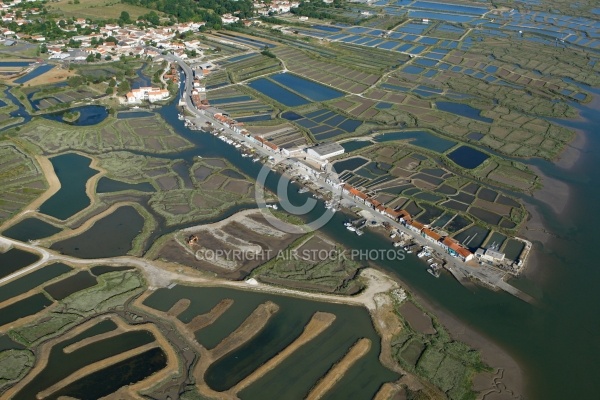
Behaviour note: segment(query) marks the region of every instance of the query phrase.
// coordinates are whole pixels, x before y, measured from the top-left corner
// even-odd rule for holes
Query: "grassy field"
[[[68,327],[88,317],[123,305],[125,301],[141,291],[145,285],[139,273],[132,271],[106,273],[98,277],[98,284],[88,289],[77,292],[60,301],[58,307],[40,316],[37,320],[10,331],[9,335],[15,340],[27,346],[33,346],[42,340],[51,338],[61,333]]]
[[[20,132],[21,137],[40,147],[46,153],[57,153],[69,150],[78,150],[90,153],[99,153],[118,150],[136,150],[160,153],[166,153],[192,146],[188,141],[175,134],[172,128],[158,115],[148,117],[127,119],[116,119],[110,116],[104,121],[96,125],[81,127],[73,126],[43,119],[38,119],[23,127]]]
[[[362,284],[356,279],[360,264],[350,259],[337,259],[333,257],[322,257],[327,254],[339,254],[343,251],[333,243],[318,235],[308,235],[299,239],[284,251],[290,257],[277,257],[253,271],[253,277],[265,282],[279,285],[296,287],[304,289],[343,294],[355,294],[363,288]]]
[[[9,218],[32,201],[46,189],[46,183],[40,168],[34,160],[15,146],[0,144],[0,222]]]
[[[48,8],[52,11],[61,12],[67,17],[98,19],[118,19],[122,11],[127,11],[132,18],[136,18],[141,15],[148,13],[150,10],[146,8],[122,3],[117,0],[80,0],[79,4],[74,4],[73,0],[59,0],[59,1],[48,4]]]
[[[19,350],[13,349],[0,352],[0,390],[5,386],[11,383],[19,380],[26,375],[33,365],[34,361],[34,356],[29,350]]]

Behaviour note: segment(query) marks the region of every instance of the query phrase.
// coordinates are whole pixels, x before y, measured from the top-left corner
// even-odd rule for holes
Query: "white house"
[[[223,15],[222,15],[221,19],[223,24],[230,24],[239,21],[239,17],[233,16],[232,14],[228,13]]]
[[[138,89],[133,89],[126,94],[126,98],[127,102],[131,104],[138,103],[144,100],[148,100],[149,102],[153,102],[163,100],[169,97],[169,91],[165,89],[162,89],[154,87],[142,87]]]

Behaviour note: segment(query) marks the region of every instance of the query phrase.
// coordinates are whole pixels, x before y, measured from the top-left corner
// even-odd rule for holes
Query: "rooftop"
[[[329,143],[326,143],[317,145],[310,148],[310,150],[312,150],[318,154],[320,156],[326,156],[326,155],[340,151],[344,151],[343,147],[337,143],[333,142]]]

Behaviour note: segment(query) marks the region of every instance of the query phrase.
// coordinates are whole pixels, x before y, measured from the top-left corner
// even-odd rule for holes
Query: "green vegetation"
[[[166,153],[191,147],[191,143],[174,133],[173,128],[166,123],[158,114],[148,117],[129,119],[118,119],[110,116],[104,121],[96,125],[75,127],[69,125],[43,119],[35,119],[21,129],[20,137],[39,147],[43,152],[55,154],[69,150],[77,150],[94,154],[123,149]]]
[[[76,111],[70,111],[72,112],[67,111],[69,112],[65,112],[62,116],[63,121],[68,122],[74,122],[78,120],[80,116],[80,112]]]
[[[47,4],[48,11],[64,17],[71,17],[76,18],[81,17],[96,20],[118,20],[122,12],[127,12],[131,18],[136,18],[149,12],[149,9],[138,5],[127,4],[123,4],[116,0],[60,0]]]
[[[180,21],[206,21],[207,28],[220,29],[221,25],[221,20],[219,16],[228,13],[238,12],[241,18],[251,17],[253,14],[253,6],[251,0],[225,0],[221,1],[213,0],[199,0],[195,1],[189,0],[166,0],[162,1],[152,0],[122,0],[122,3],[145,7],[159,11],[171,16],[175,17]]]
[[[364,286],[357,278],[360,267],[359,263],[344,257],[336,257],[340,254],[344,254],[343,249],[318,235],[308,234],[298,239],[291,245],[277,256],[253,271],[252,276],[258,280],[277,285],[288,286],[317,291],[350,295],[355,294],[362,290]]]
[[[185,177],[175,171],[176,165],[182,162],[181,160],[166,160],[142,156],[124,152],[113,152],[99,156],[100,166],[107,170],[108,177],[130,183],[150,182],[158,191],[150,196],[149,205],[157,213],[163,216],[169,225],[202,220],[216,217],[226,210],[235,206],[250,203],[254,196],[253,185],[247,177],[223,160],[219,159],[203,159],[196,162]],[[192,183],[191,187],[188,178]]]
[[[472,378],[475,373],[485,371],[489,368],[481,361],[479,352],[471,349],[463,343],[452,340],[442,326],[432,316],[436,334],[425,334],[414,331],[397,310],[396,311],[403,324],[402,332],[392,339],[392,355],[404,369],[417,375],[434,384],[446,394],[450,400],[460,400],[475,399],[475,394],[472,390]],[[395,304],[397,308],[401,304]]]
[[[29,350],[18,350],[13,349],[0,352],[0,391],[7,385],[23,378],[33,366],[34,362],[34,356]]]
[[[113,272],[101,275],[97,278],[98,282],[96,286],[77,292],[62,300],[49,312],[42,315],[35,321],[10,331],[9,334],[11,338],[29,347],[37,344],[41,341],[49,339],[62,333],[68,328],[81,322],[85,319],[123,306],[127,300],[144,290],[145,284],[139,272],[130,270]]]
[[[44,192],[47,186],[43,175],[40,168],[35,160],[16,146],[5,142],[0,144],[0,224],[8,219]]]

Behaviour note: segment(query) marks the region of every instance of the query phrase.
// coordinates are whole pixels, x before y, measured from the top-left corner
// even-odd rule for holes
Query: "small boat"
[[[258,158],[254,158],[253,161],[254,162],[256,162],[260,160],[260,158],[256,157]]]
[[[428,268],[427,271],[429,273],[436,278],[439,278],[440,274],[439,271],[435,270],[431,268]]]
[[[304,187],[300,189],[299,188],[298,193],[303,194],[301,193],[305,193],[309,191],[309,189],[305,187]]]
[[[395,247],[399,247],[401,246],[401,242],[394,242],[393,245]]]
[[[346,229],[352,232],[356,231],[356,228],[350,225],[350,226],[345,227],[348,228]]]

